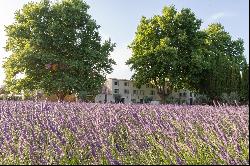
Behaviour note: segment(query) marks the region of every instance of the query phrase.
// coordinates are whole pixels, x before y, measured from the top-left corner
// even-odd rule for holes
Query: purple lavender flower
[[[180,156],[174,159],[178,164],[185,164],[186,160],[181,158],[183,151],[185,147],[190,148],[193,152],[186,151],[195,157],[195,156],[203,146],[198,144],[205,144],[211,151],[212,155],[217,156],[211,163],[219,164],[218,158],[226,162],[224,164],[244,164],[249,163],[249,158],[243,156],[248,152],[243,148],[249,146],[249,114],[248,106],[225,106],[221,107],[201,106],[153,105],[100,104],[86,103],[55,103],[49,102],[43,103],[27,101],[21,102],[15,102],[11,101],[5,102],[0,101],[0,144],[0,152],[17,157],[23,164],[25,159],[30,158],[34,164],[59,164],[60,158],[65,158],[75,162],[74,158],[81,156],[80,162],[84,162],[88,161],[91,164],[98,164],[100,157],[104,155],[110,164],[117,165],[122,164],[122,160],[126,161],[125,156],[141,156],[150,150],[161,150],[173,156]],[[158,163],[158,152],[150,153],[152,156],[150,163]],[[234,158],[231,151],[241,158]],[[225,120],[229,126],[222,126]],[[127,141],[121,141],[125,135]],[[233,125],[233,133],[229,134],[227,133],[232,130]],[[119,152],[117,157],[114,151]],[[111,136],[115,134],[116,140]],[[0,163],[3,162],[0,155]]]

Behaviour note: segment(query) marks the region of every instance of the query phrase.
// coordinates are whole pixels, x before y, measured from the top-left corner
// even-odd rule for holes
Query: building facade
[[[155,88],[148,86],[150,85],[145,85],[143,86],[139,89],[134,85],[132,81],[124,79],[120,79],[110,78],[105,83],[105,85],[102,90],[102,93],[97,95],[95,99],[95,102],[104,103],[105,101],[109,103],[113,103],[117,102],[116,100],[117,96],[121,96],[117,98],[119,98],[119,102],[124,103],[144,103],[144,97],[146,96],[151,97],[153,101],[160,101],[160,97],[157,94]]]
[[[173,103],[184,104],[193,105],[195,102],[197,94],[188,90],[182,89],[181,90],[175,91],[174,91],[170,94],[168,98],[173,101],[175,102]]]
[[[98,94],[95,98],[95,102],[100,103],[115,103],[119,102],[124,103],[143,103],[147,102],[145,98],[150,98],[151,103],[155,103],[156,104],[160,103],[161,97],[157,94],[157,90],[153,86],[149,84],[143,85],[140,89],[135,86],[133,82],[134,81],[123,79],[110,78],[106,80],[105,84],[102,89],[102,93]],[[175,100],[180,104],[193,104],[193,103],[195,99],[194,93],[191,92],[187,90],[180,90],[172,93],[168,96],[174,101]]]

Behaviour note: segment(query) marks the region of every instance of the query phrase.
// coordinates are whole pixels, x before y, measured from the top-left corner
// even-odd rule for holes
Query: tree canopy
[[[168,6],[163,8],[162,15],[156,15],[151,18],[142,17],[137,29],[133,42],[129,46],[132,51],[132,57],[126,62],[134,72],[132,79],[136,82],[139,87],[144,84],[151,83],[157,87],[158,93],[164,102],[166,96],[174,89],[180,89],[185,88],[202,94],[206,94],[211,99],[218,99],[222,93],[240,92],[242,78],[241,73],[246,63],[245,58],[243,54],[244,50],[242,39],[233,40],[229,33],[227,33],[222,25],[218,23],[209,25],[205,30],[200,29],[202,21],[196,17],[194,13],[190,9],[184,8],[178,12],[174,6]]]
[[[201,47],[204,43],[204,32],[200,31],[201,20],[196,18],[195,14],[189,9],[183,9],[178,13],[174,6],[173,6],[163,8],[162,15],[157,15],[148,19],[144,17],[142,18],[133,41],[129,47],[132,49],[132,57],[127,61],[127,65],[131,65],[131,69],[135,71],[133,78],[137,83],[138,86],[150,82],[155,85],[158,90],[158,95],[159,93],[163,99],[173,88],[176,89],[186,87],[189,85],[189,80],[191,73],[197,70],[200,71],[201,65],[203,63],[199,53]]]
[[[223,92],[229,94],[232,92],[240,93],[241,73],[243,69],[246,64],[246,60],[243,54],[244,50],[243,43],[242,39],[233,40],[229,33],[226,32],[224,28],[221,24],[215,23],[217,24],[212,24],[206,29],[203,31],[206,33],[205,46],[203,50],[204,60],[208,65],[205,67],[200,74],[195,77],[199,78],[199,82],[198,86],[194,86],[199,90],[200,93],[207,94],[211,99],[215,99],[219,100]]]
[[[9,90],[14,91],[20,91],[24,89],[34,90],[41,89],[46,93],[51,94],[56,94],[61,101],[66,94],[76,93],[82,91],[92,92],[99,88],[106,79],[106,75],[112,72],[112,65],[116,63],[110,57],[110,53],[116,45],[109,40],[103,41],[98,31],[100,27],[91,17],[87,12],[89,6],[81,0],[64,0],[53,3],[48,0],[44,0],[40,2],[31,2],[25,5],[15,13],[15,21],[13,24],[6,26],[6,32],[8,37],[5,49],[11,53],[11,56],[6,59],[3,66],[6,74],[6,78],[5,82]],[[24,78],[18,78],[18,74],[23,74]]]

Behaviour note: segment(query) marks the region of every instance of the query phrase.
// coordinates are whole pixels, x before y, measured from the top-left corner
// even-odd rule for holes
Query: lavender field
[[[236,165],[249,164],[249,106],[244,106],[237,107],[223,106],[219,107],[205,106],[147,105],[98,104],[78,103],[51,103],[17,102],[5,101],[0,103],[0,164],[113,164],[115,165],[122,164],[225,164]]]

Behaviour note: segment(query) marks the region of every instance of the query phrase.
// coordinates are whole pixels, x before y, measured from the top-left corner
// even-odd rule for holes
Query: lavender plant
[[[249,106],[244,106],[237,107],[231,106],[223,106],[219,107],[205,106],[152,105],[97,104],[91,103],[48,103],[22,102],[2,101],[0,105],[0,164],[62,164],[110,164],[114,165],[123,164],[179,164],[223,164],[236,165],[249,164]]]

